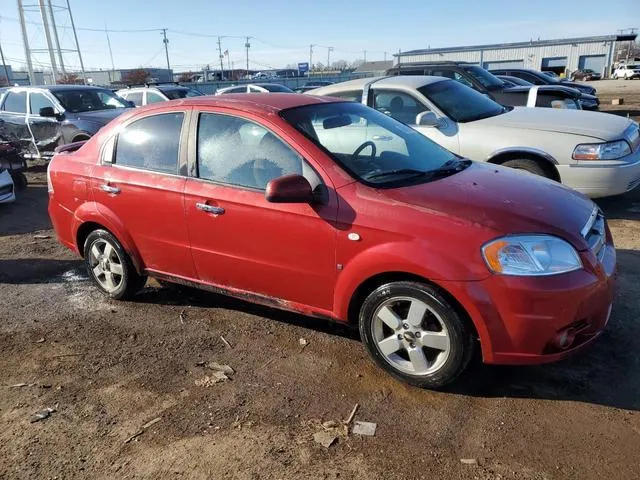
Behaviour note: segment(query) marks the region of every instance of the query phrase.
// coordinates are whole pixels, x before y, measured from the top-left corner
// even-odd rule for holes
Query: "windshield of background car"
[[[176,88],[172,89],[161,89],[164,95],[171,100],[186,98],[198,96],[202,96],[203,94],[196,90],[189,88]]]
[[[96,89],[82,89],[74,90],[70,89],[68,90],[59,90],[50,92],[60,101],[65,110],[73,113],[111,109],[128,107],[124,100],[108,90]]]
[[[502,81],[492,74],[486,70],[480,67],[476,66],[468,66],[463,69],[479,82],[487,89],[494,89],[501,88],[503,85]]]
[[[446,115],[453,120],[460,123],[469,122],[498,115],[504,113],[506,109],[486,96],[472,89],[452,80],[447,80],[429,84],[419,88],[417,90],[440,109]]]
[[[281,92],[290,93],[293,91],[287,87],[282,85],[273,84],[269,84],[267,85],[259,85],[263,88],[269,91],[270,92]]]
[[[339,164],[355,178],[374,185],[390,184],[395,186],[399,182],[424,181],[430,171],[438,170],[446,163],[458,159],[455,155],[425,137],[415,130],[382,113],[358,103],[348,102],[309,105],[286,110],[280,114],[284,119],[312,141],[330,154],[334,159]]]

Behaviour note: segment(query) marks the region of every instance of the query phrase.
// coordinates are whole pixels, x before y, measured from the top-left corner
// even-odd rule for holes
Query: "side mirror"
[[[423,126],[440,128],[442,125],[441,118],[437,117],[435,113],[430,111],[425,111],[420,113],[416,117],[416,125]]]
[[[44,107],[39,109],[39,115],[42,117],[46,117],[50,118],[55,117],[57,116],[56,112],[53,107]]]
[[[301,175],[296,174],[292,174],[276,178],[268,182],[265,193],[265,197],[268,202],[275,203],[312,203],[314,199],[312,188],[308,180]]]

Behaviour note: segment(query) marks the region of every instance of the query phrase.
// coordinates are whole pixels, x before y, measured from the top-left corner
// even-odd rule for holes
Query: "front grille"
[[[605,252],[606,240],[606,225],[604,216],[600,210],[596,207],[581,232],[588,244],[590,249],[599,260],[601,260]]]

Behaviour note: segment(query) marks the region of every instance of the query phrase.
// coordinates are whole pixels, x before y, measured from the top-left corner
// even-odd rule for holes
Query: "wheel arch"
[[[560,182],[560,176],[556,166],[558,162],[555,158],[546,152],[538,149],[527,147],[515,147],[511,148],[498,150],[492,153],[486,160],[489,163],[501,165],[507,161],[517,159],[526,159],[535,161],[543,168],[551,174],[551,178],[556,181]]]

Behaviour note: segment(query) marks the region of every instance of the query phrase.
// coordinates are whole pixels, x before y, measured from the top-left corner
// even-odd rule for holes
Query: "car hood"
[[[474,125],[479,125],[503,127],[564,133],[587,136],[606,141],[622,139],[626,128],[631,124],[631,120],[620,116],[598,112],[594,112],[579,110],[544,108],[530,108],[514,107],[512,110],[503,114],[473,122]]]
[[[413,186],[384,190],[384,194],[392,200],[449,216],[494,230],[499,235],[526,233],[537,233],[550,234],[567,240],[580,250],[588,248],[580,233],[593,211],[595,204],[585,196],[556,182],[504,167],[474,162],[462,172],[441,179]]]
[[[131,108],[117,108],[115,109],[109,109],[92,111],[72,113],[67,112],[66,116],[68,120],[74,119],[87,121],[93,123],[99,124],[103,126],[123,113],[129,111]]]

